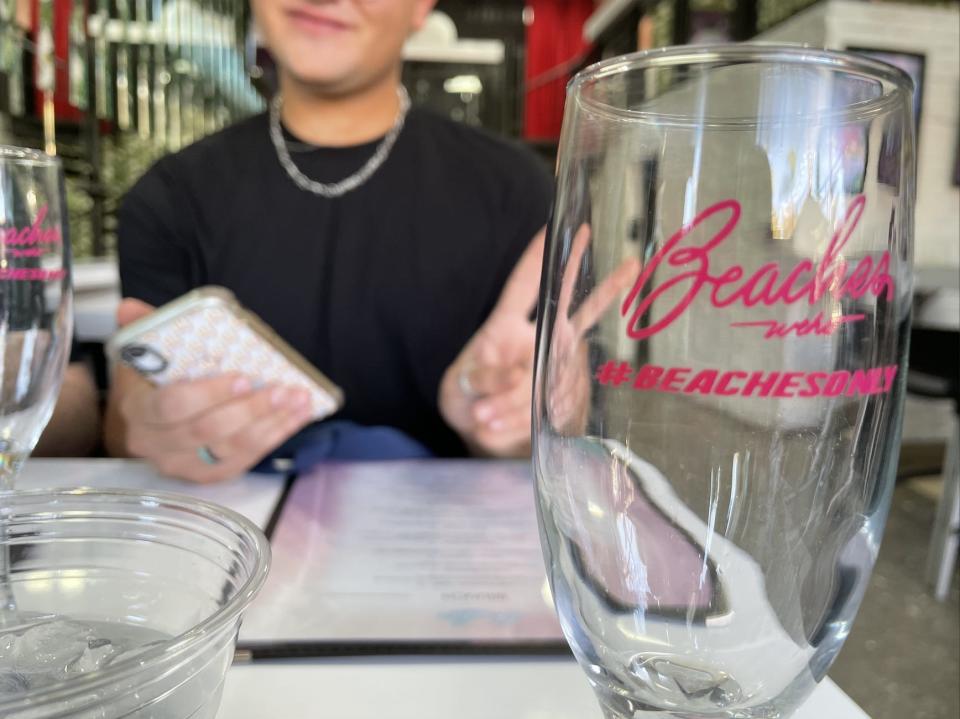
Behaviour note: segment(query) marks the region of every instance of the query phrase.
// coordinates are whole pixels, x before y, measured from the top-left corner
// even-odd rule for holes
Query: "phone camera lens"
[[[143,374],[157,374],[163,372],[168,366],[167,360],[155,350],[147,346],[141,345],[128,345],[121,348],[120,355],[122,361],[129,365],[137,371]]]

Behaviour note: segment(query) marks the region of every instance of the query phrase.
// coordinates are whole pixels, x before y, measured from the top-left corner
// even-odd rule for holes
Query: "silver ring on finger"
[[[472,400],[477,398],[480,396],[473,386],[470,379],[470,374],[473,368],[473,365],[465,365],[458,375],[458,386],[465,397]]]
[[[204,445],[197,449],[197,457],[205,464],[211,466],[218,464],[221,460],[221,458],[215,454],[209,446]]]

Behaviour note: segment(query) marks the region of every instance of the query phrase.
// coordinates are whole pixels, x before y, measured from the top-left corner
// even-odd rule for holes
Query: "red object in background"
[[[559,137],[562,121],[566,84],[570,76],[570,71],[561,71],[553,78],[553,71],[563,68],[585,54],[590,47],[583,37],[583,25],[595,9],[594,0],[528,0],[527,6],[533,13],[533,21],[526,29],[526,75],[527,87],[524,110],[524,137],[533,140],[553,140]]]
[[[73,7],[73,0],[52,0],[54,25],[53,34],[55,53],[55,80],[54,105],[57,122],[81,122],[84,112],[69,103],[69,72],[68,68],[70,17]],[[32,40],[37,43],[39,23],[39,0],[31,0]],[[43,116],[43,92],[35,89],[35,113],[38,118]],[[35,57],[34,62],[34,78],[37,71],[37,61]]]

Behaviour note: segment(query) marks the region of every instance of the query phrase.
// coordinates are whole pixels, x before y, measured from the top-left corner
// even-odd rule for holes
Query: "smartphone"
[[[194,290],[119,330],[106,345],[107,356],[114,362],[122,362],[159,387],[173,382],[213,377],[229,372],[237,372],[251,378],[255,386],[278,385],[301,387],[310,392],[314,419],[319,420],[332,414],[343,405],[343,391],[291,347],[257,316],[243,307],[232,293],[225,288],[209,286]]]

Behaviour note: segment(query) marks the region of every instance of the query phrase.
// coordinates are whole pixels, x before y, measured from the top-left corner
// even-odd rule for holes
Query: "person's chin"
[[[348,67],[341,67],[332,63],[323,63],[312,62],[308,63],[294,63],[288,67],[290,73],[300,84],[336,91],[349,87],[352,78],[356,78],[357,72]]]
[[[355,83],[346,78],[339,76],[332,76],[329,74],[299,73],[293,72],[292,76],[299,84],[315,92],[332,97],[344,95],[348,95],[355,89]]]

